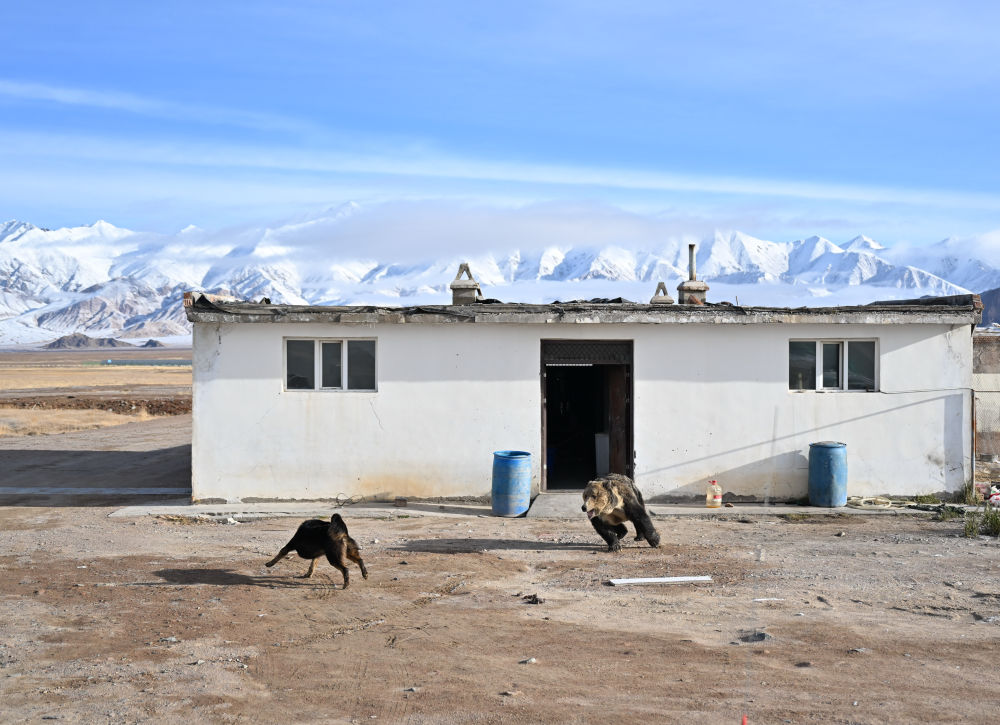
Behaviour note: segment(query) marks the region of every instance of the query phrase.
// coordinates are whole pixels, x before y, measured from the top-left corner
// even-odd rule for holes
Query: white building
[[[543,305],[467,303],[425,307],[311,307],[233,302],[191,292],[184,298],[188,317],[194,324],[192,489],[194,500],[318,499],[357,495],[376,498],[489,496],[493,451],[515,449],[532,453],[532,492],[582,488],[589,478],[608,469],[633,475],[648,501],[703,498],[707,479],[716,478],[728,493],[749,500],[795,500],[807,496],[809,443],[827,440],[846,442],[849,496],[959,492],[972,476],[972,332],[982,310],[976,295],[854,307],[782,309],[688,304],[578,303]]]

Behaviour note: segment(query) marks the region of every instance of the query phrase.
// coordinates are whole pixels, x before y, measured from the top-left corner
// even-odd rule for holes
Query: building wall
[[[970,402],[972,344],[969,326],[919,325],[807,325],[389,324],[377,326],[275,323],[196,324],[194,334],[193,498],[197,499],[304,499],[359,495],[384,498],[489,495],[493,450],[518,449],[532,452],[534,489],[541,481],[540,339],[634,339],[634,428],[636,480],[649,499],[703,497],[706,478],[716,478],[727,492],[759,500],[787,500],[806,496],[809,442],[836,440],[847,443],[850,495],[905,494],[956,491],[971,477]],[[283,392],[283,337],[377,338],[378,392]],[[794,393],[788,390],[788,338],[873,338],[879,338],[880,392]]]
[[[912,494],[959,490],[971,475],[970,404],[970,329],[916,325],[878,326],[780,325],[677,327],[643,345],[636,344],[636,415],[657,424],[636,425],[636,477],[642,489],[671,497],[704,496],[706,478],[716,478],[726,491],[760,500],[789,500],[807,496],[809,443],[831,440],[847,443],[849,495]],[[788,391],[788,339],[879,338],[880,393]]]

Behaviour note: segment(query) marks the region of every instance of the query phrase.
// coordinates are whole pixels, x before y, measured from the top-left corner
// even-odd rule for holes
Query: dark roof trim
[[[978,294],[873,303],[861,306],[782,308],[735,306],[727,303],[692,305],[586,302],[539,304],[502,303],[457,305],[430,305],[407,307],[368,306],[308,306],[271,304],[268,299],[257,303],[240,301],[196,292],[184,294],[184,305],[188,320],[197,323],[321,322],[343,324],[459,323],[530,324],[573,323],[608,324],[781,324],[800,323],[905,324],[979,324],[982,308]]]

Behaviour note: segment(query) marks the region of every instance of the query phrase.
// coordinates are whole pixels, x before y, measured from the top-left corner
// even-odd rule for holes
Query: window
[[[286,390],[343,390],[376,391],[376,341],[368,339],[349,339],[339,340],[317,339],[285,339],[285,350]]]
[[[873,391],[877,389],[877,357],[875,340],[810,340],[806,341],[790,340],[789,345],[789,390],[840,390]]]

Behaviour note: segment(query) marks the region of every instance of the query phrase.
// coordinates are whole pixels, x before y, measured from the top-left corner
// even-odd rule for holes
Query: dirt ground
[[[655,517],[662,548],[630,541],[621,553],[609,554],[583,515],[569,520],[501,519],[459,505],[417,516],[416,508],[340,508],[371,574],[366,581],[354,567],[349,588],[325,561],[311,580],[300,579],[309,564],[293,556],[265,569],[264,565],[288,539],[299,520],[276,518],[229,524],[172,516],[108,517],[126,504],[154,503],[189,485],[191,415],[177,415],[90,431],[0,440],[0,722],[20,722],[503,723],[740,723],[859,723],[995,723],[1000,645],[1000,543],[994,538],[964,538],[962,520],[936,521],[929,516],[780,517],[740,515],[738,507],[729,518]],[[711,583],[608,586],[611,578],[710,574]],[[85,394],[125,399],[142,393],[131,385],[120,391],[33,391],[39,398]]]
[[[354,567],[349,588],[342,590],[340,574],[323,561],[311,581],[299,578],[308,563],[292,556],[268,570],[262,565],[285,543],[298,521],[278,518],[231,525],[178,518],[108,518],[115,507],[67,506],[54,501],[48,506],[0,506],[0,695],[4,722],[221,722],[556,723],[622,721],[714,723],[814,723],[995,723],[997,663],[1000,659],[1000,551],[996,539],[962,537],[961,524],[914,517],[754,518],[719,520],[656,517],[664,543],[658,551],[632,541],[620,554],[608,554],[584,517],[572,520],[505,519],[479,515],[414,516],[405,509],[341,509],[370,572],[366,581]],[[707,584],[608,586],[610,578],[708,574]]]

